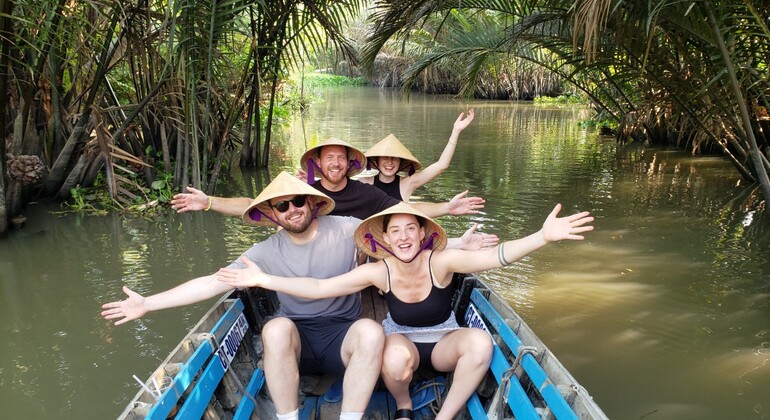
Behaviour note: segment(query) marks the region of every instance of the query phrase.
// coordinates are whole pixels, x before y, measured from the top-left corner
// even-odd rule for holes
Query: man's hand
[[[499,242],[497,235],[481,233],[476,232],[479,224],[475,223],[461,236],[461,249],[466,250],[478,250],[490,248],[497,246]]]
[[[237,268],[221,268],[216,274],[217,280],[228,285],[236,288],[263,287],[269,282],[269,278],[264,273],[256,264],[247,258],[242,256],[239,260],[247,266],[241,269]]]
[[[544,223],[541,231],[544,241],[551,242],[567,239],[572,240],[583,240],[584,238],[580,233],[588,231],[592,231],[594,227],[590,225],[584,226],[594,221],[593,217],[589,216],[589,212],[585,211],[568,216],[559,218],[557,216],[561,209],[561,204],[557,204]]]
[[[476,214],[484,207],[485,199],[478,197],[466,197],[468,190],[465,191],[454,196],[448,203],[448,214],[453,215]]]
[[[126,300],[108,303],[101,306],[104,310],[100,313],[104,318],[110,320],[120,318],[114,325],[120,325],[129,321],[140,318],[150,311],[144,306],[145,298],[141,295],[124,286],[123,291],[128,297]]]
[[[209,197],[202,191],[189,186],[185,188],[189,191],[186,193],[175,194],[171,201],[171,207],[179,213],[190,211],[200,211],[208,208],[209,202]]]

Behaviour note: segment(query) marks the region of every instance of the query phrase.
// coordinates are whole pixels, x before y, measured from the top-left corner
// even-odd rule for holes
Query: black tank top
[[[403,201],[400,191],[400,176],[396,176],[395,180],[389,183],[385,183],[380,180],[378,175],[374,177],[374,181],[373,185],[379,189],[383,191],[388,195],[397,199]]]
[[[389,290],[384,295],[391,316],[394,322],[403,326],[420,327],[426,327],[440,324],[448,319],[451,314],[452,308],[451,304],[454,291],[452,284],[444,288],[437,287],[433,279],[433,274],[430,268],[430,258],[432,258],[433,252],[431,252],[428,266],[432,285],[431,290],[426,299],[420,302],[410,303],[403,302],[393,294],[390,279],[390,268],[383,259],[388,271],[388,286]]]

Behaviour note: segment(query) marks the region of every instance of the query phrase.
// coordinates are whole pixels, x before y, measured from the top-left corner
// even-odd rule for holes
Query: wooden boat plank
[[[338,419],[340,415],[341,409],[341,402],[331,403],[323,401],[323,397],[318,397],[318,420],[329,419]]]
[[[492,305],[478,290],[474,290],[471,297],[473,301],[515,356],[521,359],[520,364],[527,374],[555,416],[560,419],[578,419],[570,406],[556,388],[540,365],[530,353],[522,352],[523,344],[520,338],[515,334],[496,309]],[[535,348],[539,355],[548,351],[544,347]]]
[[[152,379],[161,384],[166,376],[176,377],[181,373],[180,368],[191,359],[197,350],[191,337],[204,332],[209,332],[222,315],[235,300],[225,296],[218,301],[201,319],[181,341],[171,353],[151,375],[145,385],[152,388],[154,387]],[[119,418],[123,419],[134,418],[145,418],[149,409],[145,410],[142,408],[155,404],[155,398],[144,389],[140,389]],[[181,395],[188,383],[176,391]]]
[[[508,404],[516,419],[532,419],[530,420],[541,419],[528,397],[520,382],[513,375],[514,380],[510,380],[507,398]],[[490,369],[499,384],[503,384],[503,378],[506,372],[511,366],[497,344],[494,345],[493,352],[493,357],[490,365]]]
[[[315,420],[317,416],[318,410],[318,404],[320,399],[322,402],[322,397],[311,396],[307,396],[301,403],[302,405],[299,412],[299,418],[305,420]]]
[[[388,310],[383,297],[379,294],[378,289],[371,286],[361,291],[361,301],[362,303],[361,318],[368,318],[380,322],[386,318]]]
[[[203,342],[196,350],[193,355],[180,372],[174,379],[172,385],[161,397],[147,416],[148,419],[165,419],[176,406],[177,402],[194,379],[201,368],[213,353],[214,349],[209,342]]]
[[[200,418],[209,404],[216,388],[224,375],[225,371],[218,353],[214,355],[190,394],[183,404],[177,415],[179,418],[186,419]]]
[[[488,417],[480,400],[479,399],[478,395],[474,392],[471,396],[466,404],[468,411],[472,420],[487,420]]]
[[[244,305],[240,299],[237,299],[224,314],[210,331],[216,340],[216,343],[221,343],[227,333],[240,315],[244,310]]]
[[[240,348],[243,336],[237,333],[238,342],[226,343],[222,341],[230,341],[227,336],[234,326],[239,316],[243,313],[244,305],[238,298],[219,319],[209,334],[200,338],[206,340],[201,343],[201,348],[208,346],[218,346],[214,351],[213,356],[208,359],[208,363],[201,376],[197,380],[191,392],[177,415],[183,418],[200,418],[205,411],[218,385],[224,376],[230,362],[229,360],[223,361],[222,357],[227,348],[234,349]],[[176,397],[173,401],[175,405],[178,398],[177,392],[165,392]],[[197,374],[199,368],[194,371],[187,369],[186,373]],[[178,383],[175,378],[174,384]]]
[[[384,391],[378,391],[373,394],[363,418],[381,420],[388,420],[392,418],[396,408],[395,401],[389,393]]]
[[[247,394],[243,396],[236,412],[234,415],[233,420],[244,420],[250,418],[251,414],[256,407],[254,400],[264,385],[265,383],[265,377],[263,369],[256,369],[246,388]]]

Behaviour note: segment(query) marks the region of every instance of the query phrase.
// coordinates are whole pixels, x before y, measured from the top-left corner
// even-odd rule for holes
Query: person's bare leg
[[[446,398],[436,418],[438,420],[451,420],[462,410],[470,396],[482,380],[489,366],[492,356],[493,345],[490,336],[483,330],[472,328],[464,328],[448,334],[441,339],[434,348],[431,358],[434,368],[443,372],[454,371],[454,377],[462,380],[453,381]]]
[[[279,317],[271,320],[263,327],[262,336],[264,351],[263,359],[266,382],[277,413],[282,414],[289,413],[298,409],[298,400],[299,378],[298,362],[301,348],[301,341],[295,324],[287,318]]]
[[[341,412],[353,412],[364,413],[379,377],[385,336],[381,325],[372,319],[362,319],[355,322],[350,328],[346,334],[341,347],[341,357],[346,368],[343,381],[343,396]]]
[[[393,334],[386,337],[383,355],[382,375],[384,383],[395,400],[397,409],[412,409],[412,403],[409,391],[409,385],[419,364],[419,357],[416,346],[409,340],[401,334]]]

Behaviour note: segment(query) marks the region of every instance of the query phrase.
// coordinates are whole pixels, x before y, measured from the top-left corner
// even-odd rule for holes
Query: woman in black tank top
[[[451,283],[454,272],[476,272],[504,266],[551,242],[567,239],[574,240],[584,239],[581,233],[592,230],[593,217],[584,212],[565,217],[556,217],[562,206],[556,205],[539,231],[524,238],[505,242],[496,247],[483,249],[477,239],[465,243],[467,249],[444,249],[448,243],[445,231],[436,223],[405,203],[400,203],[363,221],[355,231],[355,241],[364,252],[380,261],[359,266],[348,273],[326,280],[306,278],[289,279],[266,275],[247,260],[245,269],[222,269],[218,274],[220,280],[237,287],[261,287],[312,299],[351,294],[372,285],[383,291],[391,312],[383,324],[386,335],[381,374],[388,389],[395,398],[398,410],[396,418],[409,418],[413,415],[409,387],[414,372],[421,363],[441,372],[455,372],[454,378],[463,378],[453,382],[436,419],[451,419],[461,410],[486,373],[492,356],[493,344],[489,334],[480,329],[459,327],[451,308],[452,293]]]
[[[421,186],[433,180],[449,167],[461,132],[471,123],[474,117],[474,110],[470,109],[467,113],[460,113],[453,126],[452,132],[439,160],[420,171],[422,165],[402,143],[392,133],[370,148],[365,154],[367,158],[367,167],[377,168],[379,172],[376,176],[358,178],[362,182],[372,184],[389,195],[402,201],[408,202],[413,192]],[[398,172],[405,172],[406,176],[399,176]]]

